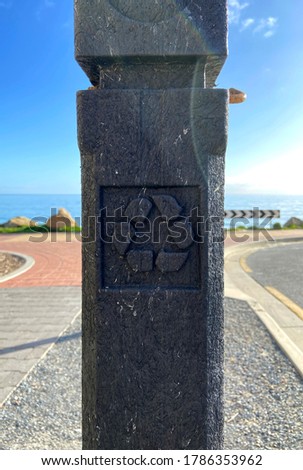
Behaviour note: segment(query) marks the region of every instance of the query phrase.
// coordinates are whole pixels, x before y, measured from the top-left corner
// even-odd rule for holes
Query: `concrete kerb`
[[[0,283],[2,283],[12,279],[22,274],[23,274],[33,267],[35,263],[35,259],[32,257],[27,255],[9,251],[3,250],[1,248],[1,253],[3,253],[12,255],[16,256],[25,260],[24,264],[19,268],[8,274],[4,276],[0,277]]]
[[[279,239],[279,240],[245,244],[226,248],[225,253],[225,296],[245,301],[247,302],[266,327],[272,336],[303,378],[303,322],[289,309],[281,302],[274,297],[242,269],[240,262],[241,258],[248,256],[259,249],[276,246],[280,244],[303,242],[303,238],[294,238],[290,239]]]

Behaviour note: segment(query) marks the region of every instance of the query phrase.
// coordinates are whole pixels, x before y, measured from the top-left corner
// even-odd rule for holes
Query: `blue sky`
[[[1,99],[0,152],[0,193],[80,193],[80,161],[76,138],[75,91],[89,87],[89,81],[74,60],[73,31],[73,0],[0,0],[1,69],[0,80]],[[301,91],[303,80],[303,0],[229,0],[229,56],[222,72],[217,81],[218,86],[224,88],[235,87],[247,92],[248,98],[245,104],[230,106],[229,143],[226,158],[226,180],[228,193],[274,193],[303,194],[302,174],[303,140],[303,95]]]

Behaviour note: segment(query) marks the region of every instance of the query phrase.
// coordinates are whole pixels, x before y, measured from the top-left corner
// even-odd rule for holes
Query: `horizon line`
[[[303,198],[303,193],[287,193],[283,192],[279,193],[275,192],[271,193],[267,192],[245,192],[235,191],[237,192],[230,191],[232,192],[228,191],[225,190],[225,196],[229,195],[232,196],[241,196],[245,195],[250,196],[302,196]],[[80,193],[49,193],[51,192],[45,193],[24,193],[20,192],[16,193],[1,193],[0,191],[0,196],[80,196],[82,195],[81,191]]]

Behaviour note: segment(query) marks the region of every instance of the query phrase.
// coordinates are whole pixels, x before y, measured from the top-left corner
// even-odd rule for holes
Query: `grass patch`
[[[303,229],[303,225],[293,225],[295,224],[291,225],[287,227],[283,227],[283,230],[287,230],[298,229]]]
[[[34,226],[30,227],[26,226],[18,227],[1,227],[0,225],[0,233],[6,234],[17,233],[45,233],[49,232],[70,233],[77,233],[81,232],[81,227],[75,226],[77,227],[68,227],[53,229],[50,228],[45,225],[40,225],[42,226]]]

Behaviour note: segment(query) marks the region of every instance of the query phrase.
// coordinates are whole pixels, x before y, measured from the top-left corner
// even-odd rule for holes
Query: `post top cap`
[[[207,65],[206,70],[208,84],[212,86],[223,65],[227,55],[227,0],[89,0],[75,0],[75,53],[76,59],[90,79],[93,84],[97,84],[100,67],[117,62],[137,63],[148,62],[157,62],[157,60],[178,61],[203,59]]]

